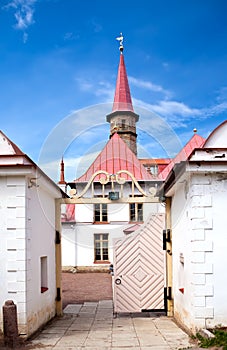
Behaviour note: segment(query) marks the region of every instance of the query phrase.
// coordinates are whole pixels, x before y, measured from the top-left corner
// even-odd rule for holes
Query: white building
[[[171,241],[167,245],[170,272],[169,270],[168,283],[172,286],[173,312],[175,318],[192,331],[203,328],[210,328],[220,325],[227,327],[227,310],[225,281],[227,261],[227,218],[226,214],[227,194],[227,120],[214,130],[205,142],[203,146],[188,154],[187,158],[175,165],[167,177],[164,188],[167,206],[167,226],[171,231]]]
[[[6,300],[13,300],[17,306],[19,334],[26,337],[32,334],[42,325],[56,315],[56,299],[58,283],[56,276],[55,220],[56,216],[55,199],[62,197],[63,193],[55,183],[43,173],[35,163],[0,131],[0,185],[1,190],[0,201],[1,241],[0,248],[0,279],[1,283],[0,296],[0,329],[2,329],[3,323],[2,307]]]
[[[139,191],[127,172],[132,174],[137,183],[144,192],[148,193],[150,187],[156,188],[161,182],[150,175],[121,138],[116,133],[109,141],[95,161],[83,176],[79,179],[69,184],[71,188],[75,188],[78,194],[82,193],[93,174],[99,172],[94,178],[88,190],[84,195],[81,204],[75,204],[74,222],[69,214],[69,210],[73,208],[73,204],[68,205],[66,213],[67,217],[63,217],[62,228],[62,260],[63,266],[75,266],[81,269],[87,267],[100,268],[100,265],[108,266],[113,260],[113,241],[117,238],[122,237],[129,232],[132,232],[145,222],[146,222],[151,213],[164,211],[164,207],[158,203],[158,197],[155,203],[137,203],[133,198],[143,197],[143,194]],[[122,198],[116,201],[109,199],[110,193],[117,193],[121,197],[121,191],[124,191],[124,198],[128,198],[126,203]],[[104,189],[101,183],[106,174],[111,174],[110,178],[107,182]],[[123,169],[120,176],[125,182],[123,186],[116,181],[116,176]],[[96,198],[99,200],[103,197],[103,203],[97,203]],[[127,158],[127,163],[123,158],[125,154]],[[111,177],[115,179],[112,184]],[[132,186],[136,187],[132,190]]]
[[[146,159],[145,163],[149,166],[149,171],[137,157],[136,126],[139,116],[134,112],[127,76],[122,49],[121,51],[114,99],[112,111],[106,118],[110,125],[110,140],[86,172],[79,178],[66,184],[64,174],[64,164],[61,162],[61,175],[59,187],[75,189],[79,195],[93,178],[89,189],[84,196],[91,199],[90,203],[72,205],[68,205],[63,213],[62,220],[62,266],[75,266],[81,269],[106,267],[113,262],[113,242],[116,238],[123,237],[127,232],[131,232],[146,222],[150,214],[163,211],[164,207],[156,201],[156,203],[137,203],[133,198],[143,197],[142,192],[136,188],[135,181],[147,193],[152,186],[154,193],[163,181],[157,177],[157,169],[160,164],[154,164],[156,169],[155,175],[151,173],[151,162]],[[130,202],[107,200],[110,191],[121,192],[120,185],[117,180],[118,175],[125,181],[124,188],[126,199],[131,198]],[[111,175],[104,191],[100,178]],[[94,198],[105,198],[105,203],[98,203]],[[170,160],[163,160],[166,167]],[[103,172],[98,174],[94,177],[97,172]]]

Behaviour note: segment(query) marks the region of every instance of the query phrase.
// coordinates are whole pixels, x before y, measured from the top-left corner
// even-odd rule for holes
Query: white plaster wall
[[[209,137],[207,141],[204,146],[204,147],[213,148],[226,148],[227,132],[227,122],[225,122],[220,128],[220,126],[215,130],[214,131],[210,138]]]
[[[192,295],[193,294],[192,283],[191,258],[191,224],[188,216],[188,212],[190,209],[190,200],[187,196],[185,184],[184,182],[177,185],[177,190],[172,199],[172,209],[171,213],[172,225],[172,278],[174,305],[174,315],[179,322],[191,329],[193,322]],[[184,294],[179,290],[184,287]],[[184,263],[181,262],[180,257],[183,257]]]
[[[27,312],[28,334],[31,334],[55,315],[56,280],[55,273],[55,201],[52,195],[43,188],[43,186],[39,186],[38,188],[34,187],[27,190],[27,228],[28,238],[27,265]],[[48,290],[41,294],[41,269],[40,258],[47,256],[47,262]]]
[[[110,261],[113,262],[113,239],[125,236],[123,230],[130,225],[116,225],[112,224],[98,225],[86,225],[78,223],[75,227],[65,224],[62,225],[62,266],[97,266],[97,264],[94,264],[94,234],[105,233],[109,233],[109,253]]]
[[[64,223],[62,226],[62,237],[61,241],[62,245],[62,266],[77,266],[77,236],[76,225],[73,223]]]
[[[174,311],[175,317],[187,327],[193,331],[202,328],[214,327],[221,324],[227,326],[227,317],[226,294],[224,284],[224,277],[226,273],[227,256],[226,252],[227,244],[227,236],[226,232],[227,222],[226,210],[227,202],[227,183],[225,176],[202,174],[191,174],[189,186],[185,187],[184,183],[179,184],[172,201],[172,230],[173,260],[173,280],[174,302]],[[180,264],[179,257],[180,252],[184,257],[184,265]],[[184,286],[184,294],[180,293],[178,289]]]
[[[0,278],[1,282],[0,297],[0,322],[2,326],[2,306],[6,300],[13,300],[17,306],[18,316],[18,324],[23,333],[26,323],[26,255],[25,222],[25,189],[26,183],[24,177],[14,176],[8,177],[4,176],[0,178],[0,186],[1,190],[0,199],[0,210],[1,232],[0,257]]]
[[[55,298],[56,294],[55,271],[55,198],[60,196],[59,190],[54,184],[41,174],[36,174],[33,168],[29,169],[16,168],[8,170],[1,169],[0,184],[1,191],[0,196],[0,219],[1,223],[0,240],[0,278],[1,282],[0,299],[0,326],[2,329],[2,306],[6,300],[13,300],[17,306],[17,310],[19,334],[29,336],[43,324],[55,315]],[[48,292],[41,293],[40,256],[48,256]],[[29,177],[33,178],[36,176],[39,183],[39,187],[29,181]]]
[[[93,212],[93,204],[79,204],[75,206],[75,219],[77,223],[84,222],[92,222],[94,221]]]
[[[212,185],[213,189],[212,193],[213,207],[213,230],[212,234],[213,244],[213,273],[214,295],[213,300],[209,301],[214,309],[214,318],[208,319],[206,324],[213,327],[221,324],[227,327],[227,313],[226,292],[225,281],[227,262],[227,217],[226,213],[227,203],[227,180],[219,178],[214,175],[212,178]]]

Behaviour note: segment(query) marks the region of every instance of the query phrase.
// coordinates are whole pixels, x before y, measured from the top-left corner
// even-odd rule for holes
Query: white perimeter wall
[[[24,177],[5,177],[0,177],[0,186],[1,190],[0,199],[0,210],[1,232],[0,257],[0,279],[1,283],[0,296],[0,315],[1,329],[3,324],[2,311],[2,307],[6,300],[13,300],[16,305],[17,303],[18,318],[18,322],[22,333],[26,332],[26,275],[27,271],[26,264],[26,231],[25,227],[26,205],[25,190],[26,192],[26,183]]]
[[[227,180],[225,179],[221,180],[217,175],[212,178],[212,194],[213,230],[212,234],[213,248],[213,278],[214,292],[211,305],[214,309],[214,318],[207,321],[208,325],[214,326],[220,324],[227,326],[227,311],[226,292],[225,281],[227,262],[227,217],[226,213],[227,207]]]
[[[193,331],[197,329],[213,327],[221,324],[227,326],[227,314],[226,293],[224,285],[224,277],[226,273],[227,256],[226,252],[227,244],[227,232],[226,234],[227,220],[226,210],[227,204],[227,185],[226,180],[222,180],[215,175],[211,176],[197,175],[193,174],[187,182],[183,182],[177,185],[177,189],[172,201],[172,235],[173,279],[174,309],[174,314],[177,319],[187,327]],[[180,292],[179,288],[184,288],[184,293]]]
[[[28,226],[28,246],[27,267],[28,271],[27,294],[27,311],[28,333],[31,334],[39,327],[50,319],[55,316],[56,281],[55,270],[55,198],[41,186],[37,187],[39,188],[33,187],[28,191],[28,210],[27,214]],[[41,257],[47,257],[47,284],[48,290],[41,294]]]
[[[1,190],[0,201],[1,236],[0,253],[0,279],[1,283],[0,296],[0,324],[2,327],[2,306],[6,300],[13,300],[17,306],[18,316],[19,333],[28,336],[40,327],[45,322],[55,315],[55,298],[56,294],[55,273],[55,202],[49,193],[43,191],[41,185],[38,189],[38,193],[36,187],[29,188],[25,177],[9,176],[11,177],[0,177],[0,186]],[[47,270],[48,274],[48,292],[41,293],[40,256],[47,256],[48,266]]]

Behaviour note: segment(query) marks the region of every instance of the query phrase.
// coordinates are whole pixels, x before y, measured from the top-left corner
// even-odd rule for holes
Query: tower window
[[[121,122],[122,124],[122,129],[125,129],[126,127],[126,120],[124,119],[123,118]]]

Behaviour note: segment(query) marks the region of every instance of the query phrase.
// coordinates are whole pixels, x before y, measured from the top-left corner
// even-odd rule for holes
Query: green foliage
[[[196,338],[197,338],[199,342],[199,346],[202,348],[208,348],[214,346],[224,347],[223,348],[223,350],[227,350],[227,334],[226,330],[216,329],[215,329],[211,332],[214,334],[214,338],[206,338],[202,336],[198,333],[196,334]]]

